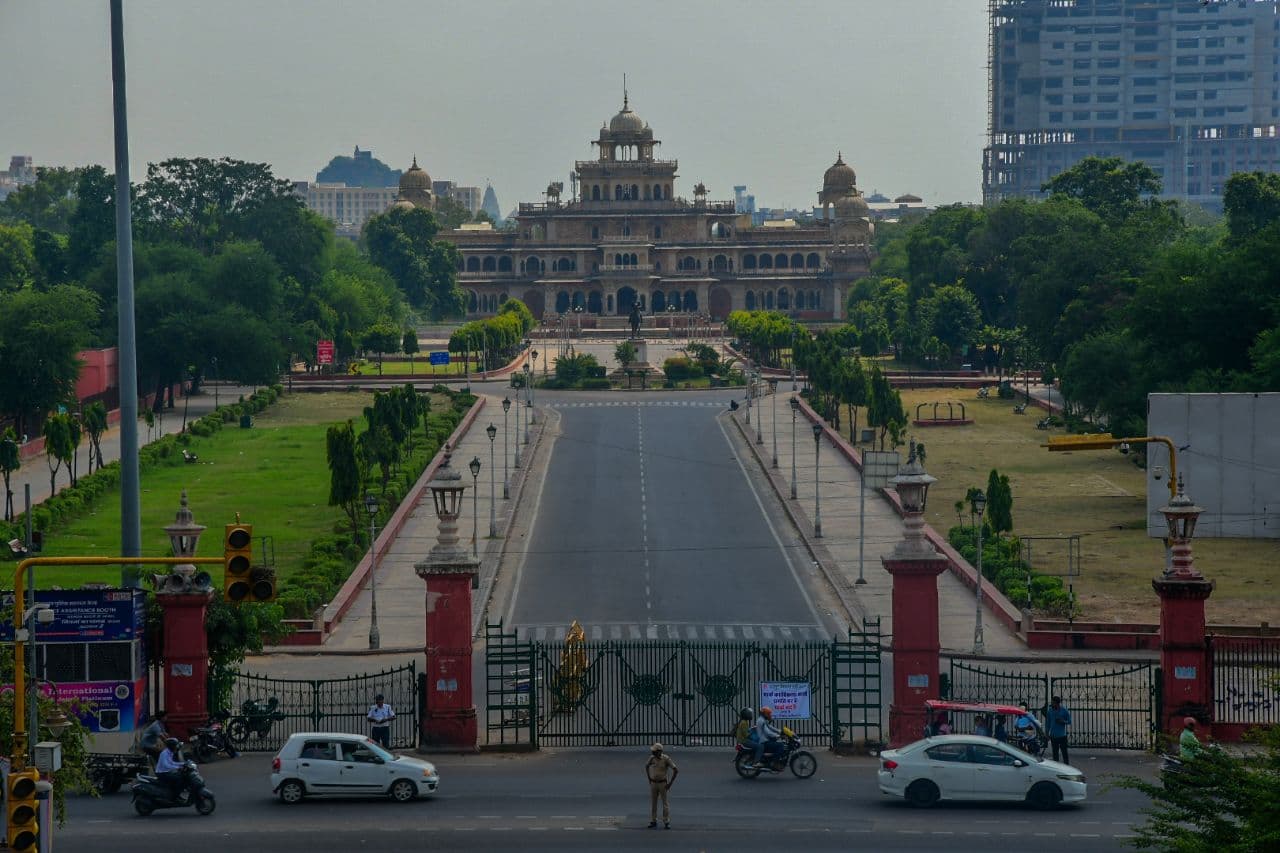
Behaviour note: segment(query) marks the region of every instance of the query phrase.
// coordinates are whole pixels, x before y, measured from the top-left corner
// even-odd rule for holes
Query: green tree
[[[907,417],[899,392],[893,388],[888,378],[884,376],[877,365],[873,365],[868,379],[870,386],[870,396],[867,415],[869,425],[879,429],[879,440],[880,450],[884,448],[885,438],[892,432],[895,438],[895,447],[898,433],[906,422]]]
[[[537,325],[537,321],[523,301],[513,298],[508,298],[498,307],[498,315],[514,314],[518,317],[521,329],[520,334],[525,336]]]
[[[860,358],[855,357],[842,360],[838,373],[839,397],[848,410],[849,418],[849,439],[852,444],[857,442],[858,409],[868,404],[870,396],[870,386]]]
[[[4,521],[12,521],[14,517],[13,502],[13,494],[10,483],[11,475],[21,467],[21,456],[16,434],[10,426],[0,433],[0,474],[4,478],[5,500],[3,517]]]
[[[995,469],[991,469],[987,484],[987,504],[985,525],[994,534],[1011,533],[1013,529],[1012,510],[1013,501],[1009,477],[1001,474]]]
[[[614,356],[624,371],[630,364],[636,360],[637,354],[637,348],[630,340],[626,340],[615,345],[614,352]]]
[[[1127,162],[1118,157],[1105,158],[1090,156],[1060,173],[1043,185],[1042,191],[1079,200],[1084,206],[1110,224],[1119,223],[1133,213],[1144,203],[1144,199],[1159,195],[1162,189],[1160,177],[1152,168],[1139,161]]]
[[[326,434],[326,458],[330,473],[329,506],[338,506],[346,513],[351,524],[352,535],[358,538],[361,528],[357,505],[360,498],[361,477],[357,456],[356,440],[352,424],[349,420],[344,425],[328,427]]]
[[[921,317],[926,322],[932,335],[937,338],[952,352],[959,352],[972,343],[981,324],[981,315],[977,301],[973,294],[961,286],[947,286],[936,289],[924,302],[921,309]]]
[[[44,290],[54,285],[64,283],[69,280],[68,268],[67,241],[65,237],[42,228],[34,230],[32,244],[36,286]]]
[[[34,234],[32,228],[24,222],[12,225],[0,225],[0,291],[15,291],[27,286],[33,282],[38,269],[34,252]]]
[[[362,335],[362,346],[367,351],[377,352],[378,358],[378,367],[379,375],[382,374],[384,353],[395,352],[402,346],[402,339],[398,329],[393,325],[384,322],[376,324],[366,329]]]
[[[100,469],[103,465],[103,458],[100,445],[101,439],[108,426],[108,414],[105,404],[101,401],[95,401],[84,409],[84,424],[90,440],[90,457],[89,472],[92,473],[94,459]]]
[[[30,431],[30,424],[36,423],[59,402],[74,398],[75,385],[80,373],[79,350],[90,341],[91,331],[98,315],[98,303],[94,296],[84,289],[70,285],[59,285],[46,292],[27,290],[0,295],[0,411],[15,416],[18,434]]]
[[[1224,188],[1223,197],[1224,210],[1230,235],[1234,240],[1242,240],[1280,220],[1280,175],[1272,173],[1254,172],[1250,173],[1236,173],[1229,178]]]
[[[42,435],[45,442],[44,447],[50,478],[50,495],[57,494],[56,475],[65,462],[70,468],[69,460],[73,451],[67,414],[57,414],[46,418],[42,428]]]
[[[414,371],[414,357],[420,350],[419,342],[416,331],[412,329],[407,329],[403,334],[401,345],[401,351],[409,357],[411,365],[411,375]]]
[[[1072,346],[1061,369],[1061,383],[1064,396],[1089,414],[1101,418],[1115,431],[1125,432],[1140,426],[1145,415],[1146,389],[1141,373],[1144,356],[1138,344],[1132,336],[1120,330],[1093,335]]]
[[[70,450],[69,472],[71,485],[75,486],[78,482],[78,451],[83,435],[83,429],[80,420],[69,413],[66,417],[66,425]]]
[[[465,296],[456,279],[456,268],[460,256],[455,246],[438,238],[440,223],[431,212],[418,208],[410,210],[393,208],[387,212],[371,218],[365,225],[362,239],[372,260],[388,272],[410,304],[433,320],[462,315],[465,305]]]
[[[115,266],[113,257],[104,257],[104,248],[115,241],[115,177],[100,166],[90,166],[79,171],[76,183],[76,202],[67,224],[68,239],[67,260],[68,275],[73,281],[82,278],[90,270],[102,263],[108,267],[111,288],[115,288]]]
[[[70,218],[76,206],[76,188],[80,170],[61,167],[36,167],[36,182],[20,186],[0,203],[0,222],[24,222],[36,229],[45,229],[58,234],[67,234]]]
[[[454,199],[447,196],[438,196],[435,202],[435,214],[440,223],[440,227],[444,230],[455,230],[464,223],[473,221],[470,211],[462,204]]]

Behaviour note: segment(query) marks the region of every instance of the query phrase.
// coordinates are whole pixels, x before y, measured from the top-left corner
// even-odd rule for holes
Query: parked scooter
[[[211,815],[217,806],[213,792],[208,789],[194,762],[186,760],[180,772],[180,784],[172,789],[167,782],[153,775],[139,775],[131,787],[135,811],[142,816],[147,816],[157,809],[194,807],[200,815]]]
[[[223,724],[226,714],[213,716],[205,726],[194,728],[188,740],[192,755],[200,762],[212,761],[216,754],[224,751],[228,758],[236,758],[239,754],[238,750],[232,745]]]

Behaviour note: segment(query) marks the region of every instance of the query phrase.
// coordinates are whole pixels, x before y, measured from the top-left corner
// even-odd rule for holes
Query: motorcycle
[[[789,728],[784,727],[780,738],[772,744],[772,750],[767,746],[760,765],[754,764],[754,746],[747,744],[735,744],[734,768],[742,778],[756,778],[762,773],[772,773],[781,774],[789,768],[797,778],[806,779],[814,775],[817,768],[817,760],[813,754],[802,748],[799,738]]]
[[[130,787],[135,811],[141,816],[147,816],[157,809],[194,807],[200,815],[211,815],[216,807],[215,795],[207,787],[194,762],[186,760],[179,772],[181,784],[175,789],[155,775],[139,775]]]
[[[1035,731],[1024,733],[1015,733],[1010,742],[1011,745],[1034,757],[1043,759],[1048,743],[1047,738]]]
[[[274,723],[285,719],[285,714],[278,710],[279,700],[273,696],[265,700],[246,700],[241,707],[241,714],[231,717],[227,726],[227,736],[233,745],[242,746],[249,740],[250,736],[262,738],[268,735]]]
[[[239,753],[230,740],[222,722],[226,715],[215,715],[205,726],[194,728],[188,740],[192,755],[200,762],[212,761],[216,754],[224,751],[229,759],[238,757]]]

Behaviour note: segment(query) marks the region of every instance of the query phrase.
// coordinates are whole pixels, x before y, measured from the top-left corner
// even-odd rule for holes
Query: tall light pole
[[[822,538],[822,533],[820,511],[820,442],[823,432],[822,420],[813,422],[812,428],[815,444],[815,499],[814,532],[815,538]]]
[[[478,489],[477,487],[478,477],[481,467],[481,463],[477,455],[468,465],[473,477],[473,556],[478,558]]]
[[[539,354],[537,350],[531,350],[531,358],[533,362],[533,367],[530,375],[531,381],[536,379],[536,364]],[[536,410],[535,408],[534,417],[534,422],[536,425]],[[532,389],[532,383],[531,385],[531,391]]]
[[[796,336],[796,326],[792,327],[791,343],[790,366],[792,390],[794,392],[798,390],[796,374],[795,354]]]
[[[533,385],[533,381],[534,375],[527,362],[523,367],[528,398],[529,402],[531,423],[536,424],[536,410],[533,410],[533,396],[534,392]]]
[[[513,377],[512,383],[512,387],[516,392],[516,397],[514,401],[515,409],[515,426],[517,434],[514,444],[515,444],[513,467],[517,470],[521,468],[521,454],[520,449],[521,445],[520,436],[520,405],[519,389],[515,386]]]
[[[141,556],[140,497],[136,340],[130,179],[127,118],[125,53],[122,0],[110,0],[110,31],[114,129],[115,205],[118,335],[119,356],[118,371],[121,416],[120,420],[121,554],[127,556]],[[137,567],[125,565],[121,569],[121,585],[125,588],[139,588],[141,584]]]
[[[496,466],[494,462],[495,444],[497,429],[495,425],[491,423],[485,430],[490,441],[490,505],[489,534],[490,538],[496,537]]]
[[[756,426],[757,430],[756,445],[763,445],[763,415],[762,411],[757,411],[757,415]],[[761,374],[757,371],[753,384],[760,389],[757,393],[763,393],[764,382],[762,381]]]
[[[970,499],[977,518],[977,535],[976,598],[975,622],[973,654],[984,654],[983,614],[982,610],[983,556],[983,516],[987,500],[986,496],[979,490]]]
[[[772,456],[772,468],[777,469],[779,465],[777,445],[776,402],[777,398],[776,389],[779,381],[774,377],[770,377],[768,381],[772,398],[771,409],[771,420],[772,442],[773,455]]]
[[[793,500],[797,499],[797,475],[796,428],[797,416],[800,406],[798,398],[794,397],[789,399],[792,417],[791,442],[791,474],[790,497]]]
[[[529,421],[530,407],[528,385],[526,380],[524,391],[524,443],[527,447],[529,443],[530,437]]]
[[[364,500],[366,510],[370,520],[370,581],[371,603],[371,619],[368,640],[368,649],[375,650],[380,648],[380,635],[378,626],[376,588],[376,517],[379,506],[378,498],[371,492],[366,492]]]
[[[754,389],[754,381],[753,374],[749,367],[744,367],[744,378],[746,382],[746,412],[745,423],[749,428],[751,425],[751,417]]]
[[[503,492],[504,500],[509,499],[509,413],[511,402],[509,398],[505,397],[502,401],[502,409],[504,413],[504,425],[503,429],[504,443],[504,483]]]

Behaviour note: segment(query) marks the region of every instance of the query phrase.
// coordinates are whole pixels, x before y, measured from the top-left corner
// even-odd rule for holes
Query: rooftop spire
[[[626,80],[626,76],[625,71],[623,75],[624,93],[624,105],[623,110],[626,111],[629,109],[629,101]]]

